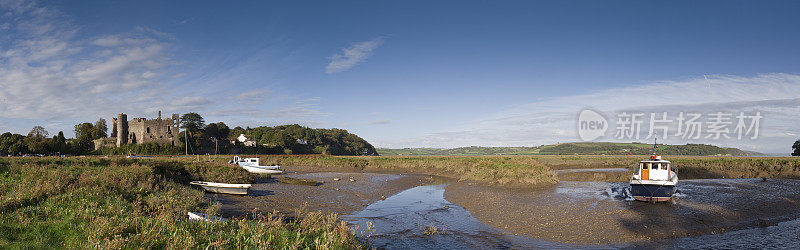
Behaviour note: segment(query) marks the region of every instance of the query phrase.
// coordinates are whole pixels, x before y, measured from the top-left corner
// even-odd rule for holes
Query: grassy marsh
[[[185,213],[190,211],[216,215],[220,209],[218,205],[208,203],[201,190],[187,185],[188,180],[200,180],[245,183],[252,182],[253,176],[239,168],[224,164],[206,163],[193,163],[180,161],[79,158],[64,159],[56,158],[0,158],[0,248],[209,248],[363,248],[361,242],[351,233],[351,229],[335,215],[304,211],[301,219],[290,221],[274,214],[258,216],[252,219],[213,223],[189,221]]]

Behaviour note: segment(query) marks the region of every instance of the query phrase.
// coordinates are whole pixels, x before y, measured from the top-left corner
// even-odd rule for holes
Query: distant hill
[[[449,149],[421,148],[390,149],[382,148],[377,149],[378,154],[383,156],[404,155],[572,155],[576,154],[583,155],[646,155],[651,153],[652,148],[652,144],[634,143],[590,142],[579,142],[575,143],[564,143],[534,147],[482,147],[474,146]],[[746,151],[735,148],[725,148],[712,145],[700,144],[687,144],[685,145],[659,145],[659,154],[670,155],[696,155],[701,156],[718,155],[747,156],[764,155],[758,152]]]

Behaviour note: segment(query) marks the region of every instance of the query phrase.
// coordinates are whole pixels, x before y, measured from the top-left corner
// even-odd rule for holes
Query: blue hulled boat
[[[654,151],[650,158],[639,162],[638,168],[635,174],[631,178],[630,183],[630,193],[636,200],[643,201],[667,201],[672,198],[673,194],[677,191],[676,185],[678,181],[678,175],[673,171],[673,167],[670,161],[664,160],[660,156],[656,154],[655,150],[658,146],[654,146]]]

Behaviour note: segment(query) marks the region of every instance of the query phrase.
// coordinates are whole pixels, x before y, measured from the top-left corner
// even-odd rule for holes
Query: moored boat
[[[201,186],[204,189],[209,192],[228,194],[247,195],[249,188],[253,185],[249,184],[235,184],[221,183],[211,182],[197,181],[193,181],[189,184]]]
[[[252,173],[267,174],[280,174],[284,172],[280,170],[281,167],[276,165],[270,166],[260,166],[259,158],[242,158],[238,156],[234,156],[233,160],[229,161],[229,163],[237,165]]]
[[[671,162],[663,159],[655,152],[656,147],[654,144],[654,151],[650,158],[639,162],[636,172],[631,178],[629,183],[630,187],[630,192],[634,199],[641,201],[669,201],[677,190],[676,185],[678,181],[678,176],[673,170]]]
[[[270,168],[266,168],[259,166],[240,166],[244,169],[249,172],[259,174],[279,174],[283,173],[283,171],[275,169]]]

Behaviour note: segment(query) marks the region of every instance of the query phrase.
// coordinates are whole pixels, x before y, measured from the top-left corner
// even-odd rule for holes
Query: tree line
[[[189,141],[188,148],[196,153],[247,154],[317,154],[340,155],[377,155],[375,148],[365,140],[343,129],[317,129],[301,126],[297,124],[276,126],[262,126],[253,128],[249,127],[243,128],[238,126],[232,129],[222,122],[205,124],[204,118],[196,113],[188,113],[181,116],[181,125],[183,129],[179,139],[182,146],[185,140]],[[244,135],[249,142],[245,144],[237,140],[240,135]]]
[[[62,130],[51,138],[48,131],[41,126],[34,126],[27,135],[15,134],[8,132],[0,134],[0,155],[18,155],[31,154],[54,155],[85,154],[91,154],[94,148],[92,140],[100,138],[107,137],[107,125],[105,119],[99,119],[96,123],[83,123],[75,125],[74,130],[76,137],[73,139],[67,139]]]
[[[179,134],[175,145],[160,145],[155,143],[129,144],[118,147],[108,147],[95,150],[93,140],[109,137],[106,120],[100,119],[93,123],[87,122],[76,124],[74,130],[75,138],[66,139],[62,131],[51,138],[47,130],[40,126],[35,126],[27,135],[15,134],[7,132],[0,135],[0,155],[21,155],[28,154],[61,155],[110,154],[124,154],[173,155],[186,153],[195,154],[318,154],[341,155],[377,155],[375,148],[365,140],[342,129],[317,129],[305,127],[296,124],[271,127],[265,126],[250,128],[235,127],[231,129],[224,122],[206,123],[204,118],[198,113],[187,113],[181,116],[180,126],[182,130]],[[242,134],[249,140],[247,144],[236,140]]]

